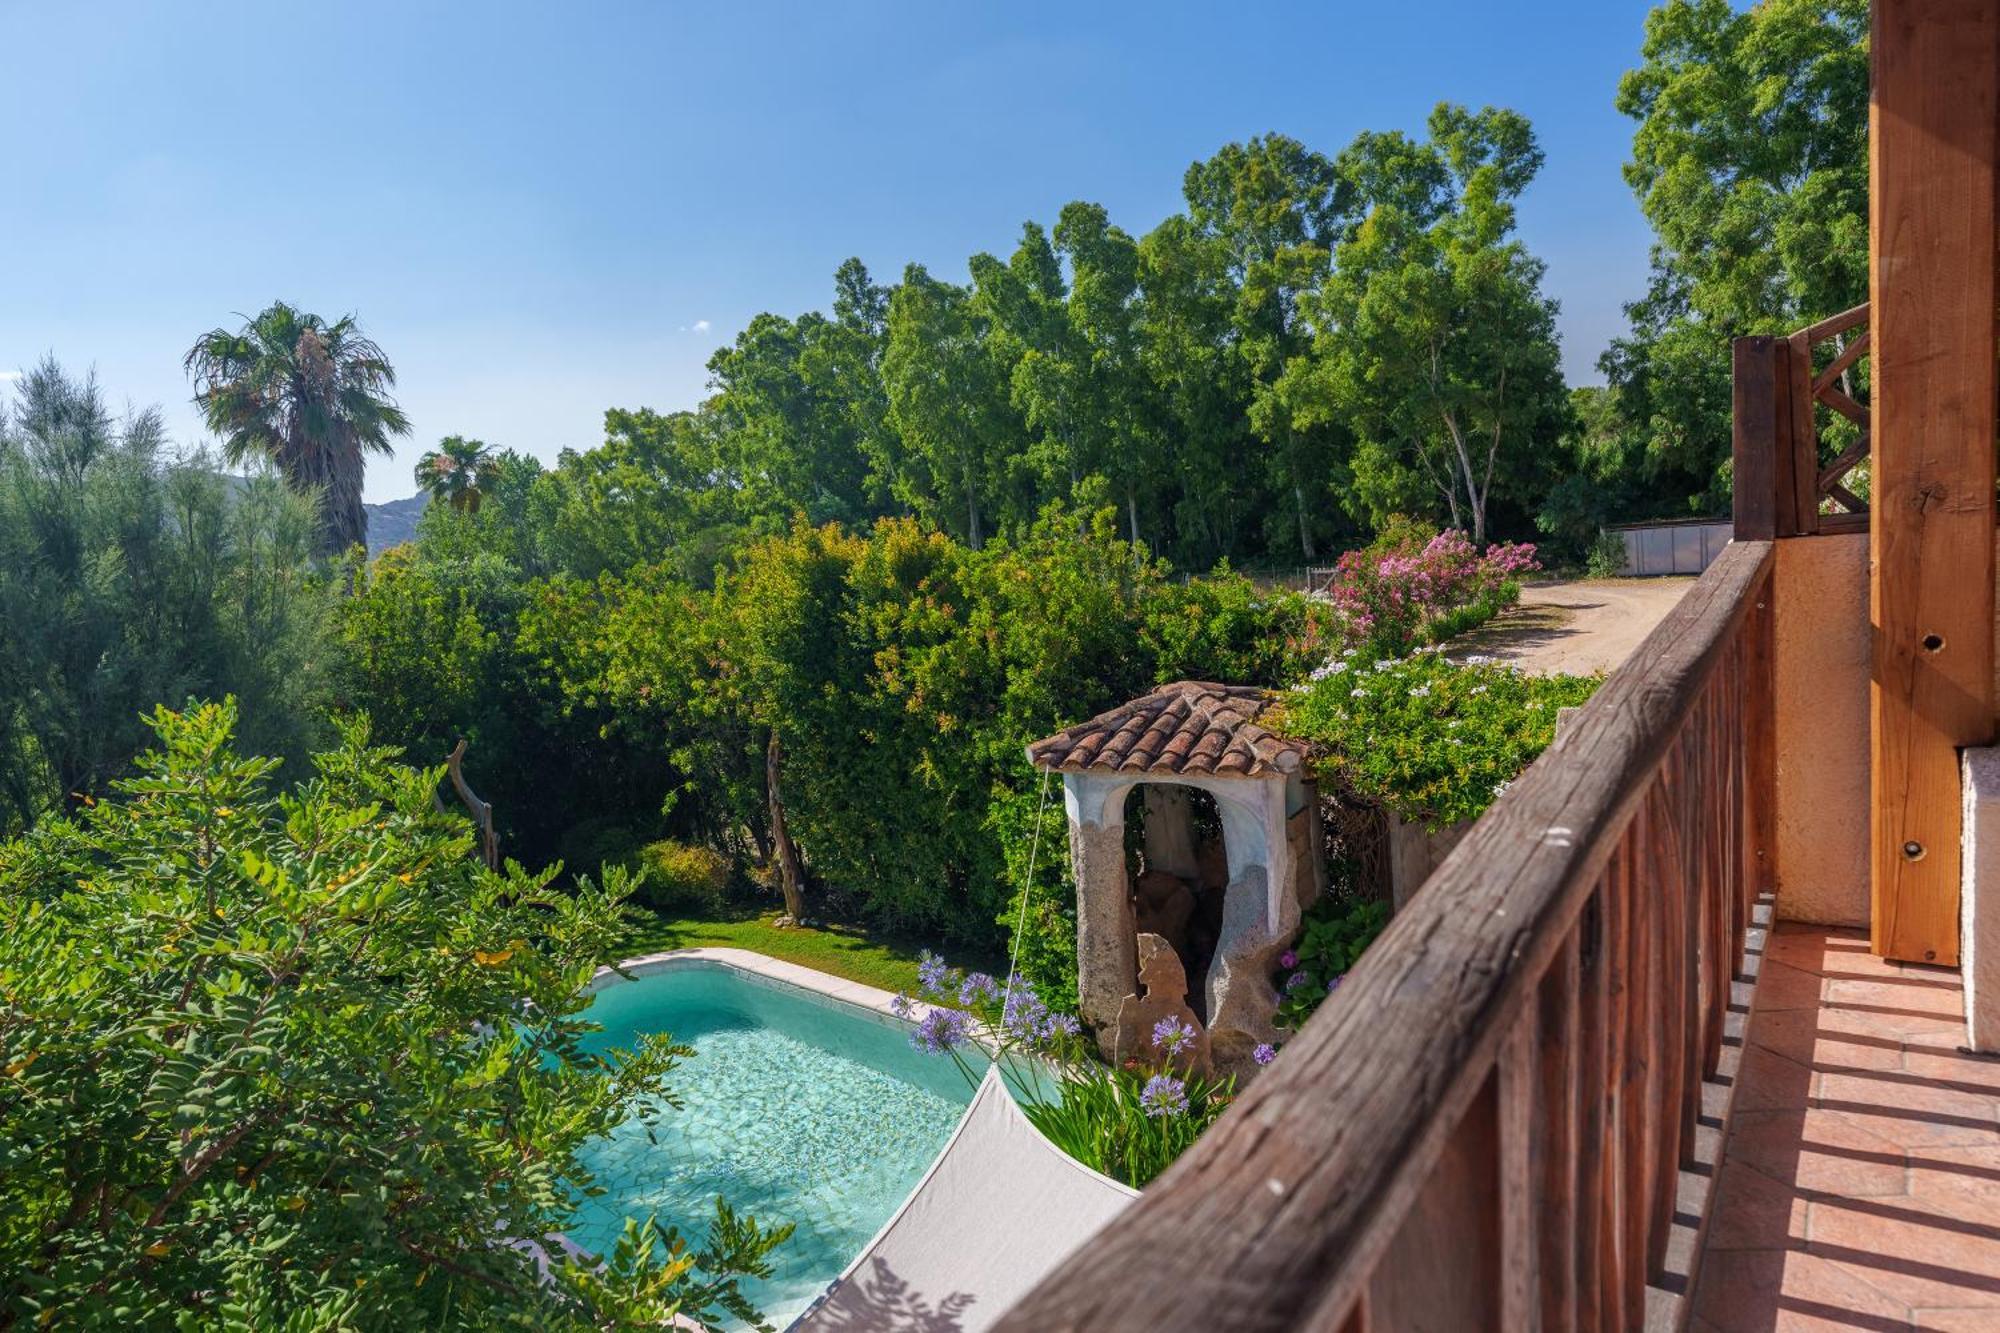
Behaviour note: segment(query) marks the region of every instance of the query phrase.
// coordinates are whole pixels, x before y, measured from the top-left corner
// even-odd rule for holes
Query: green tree
[[[367,453],[391,453],[393,437],[409,434],[409,421],[387,392],[395,385],[395,371],[377,344],[362,335],[352,315],[331,323],[279,301],[234,330],[216,329],[199,337],[183,361],[208,427],[221,438],[225,458],[237,466],[252,458],[269,458],[294,488],[317,497],[321,521],[320,552],[333,555],[365,540],[366,520],[360,497]]]
[[[1514,235],[1516,199],[1537,173],[1543,159],[1526,119],[1511,111],[1439,105],[1429,118],[1430,141],[1418,145],[1399,135],[1364,135],[1340,162],[1367,211],[1339,249],[1332,275],[1316,298],[1318,364],[1307,367],[1296,392],[1306,421],[1344,418],[1357,434],[1353,497],[1378,521],[1421,500],[1425,489],[1444,502],[1453,526],[1468,527],[1475,542],[1486,541],[1495,487],[1532,497],[1538,463],[1567,427],[1567,406],[1554,327],[1555,304],[1541,293],[1543,266]]]
[[[414,466],[415,483],[429,491],[433,501],[441,502],[458,511],[477,514],[493,479],[497,456],[485,442],[451,434],[441,439],[436,449],[426,452]]]
[[[560,1257],[538,1274],[536,1252],[592,1182],[575,1155],[584,1142],[634,1115],[650,1122],[674,1106],[666,1078],[688,1049],[658,1035],[600,1057],[586,1049],[589,978],[620,937],[623,882],[554,892],[550,872],[490,871],[474,856],[469,824],[433,808],[440,771],[402,768],[355,723],[292,792],[273,791],[274,760],[237,757],[232,705],[153,714],[160,745],[109,800],[0,851],[0,1320],[166,1329],[635,1328],[756,1318],[736,1287],[790,1231],[762,1229],[721,1205],[706,1241],[635,1223],[604,1267]]]
[[[1632,453],[1654,492],[1685,496],[1698,509],[1726,507],[1728,491],[1730,342],[1735,336],[1789,331],[1867,300],[1867,126],[1870,79],[1867,0],[1772,0],[1742,9],[1724,0],[1668,0],[1648,16],[1641,64],[1622,78],[1616,105],[1639,124],[1625,173],[1657,235],[1649,293],[1627,310],[1634,327],[1600,362],[1615,391]]]
[[[906,468],[898,480],[902,501],[978,550],[993,529],[995,511],[1004,508],[1004,491],[1025,434],[1009,400],[1007,369],[988,344],[990,322],[965,288],[932,278],[920,265],[911,265],[888,303],[888,343],[881,362],[891,421],[905,445]]]
[[[94,379],[73,379],[50,359],[31,369],[17,387],[12,411],[0,404],[0,832],[34,823],[47,810],[96,794],[125,768],[146,737],[139,716],[160,701],[234,690],[244,699],[247,733],[263,748],[301,760],[318,730],[327,684],[325,637],[330,591],[325,577],[308,567],[315,524],[311,506],[265,469],[246,479],[224,479],[206,455],[171,459],[156,410],[114,420]]]
[[[1219,245],[1236,289],[1230,341],[1249,375],[1248,419],[1251,430],[1267,447],[1264,464],[1271,493],[1287,501],[1301,556],[1309,562],[1317,557],[1331,498],[1328,484],[1335,478],[1326,420],[1301,416],[1298,393],[1287,383],[1288,371],[1306,353],[1311,333],[1300,320],[1302,298],[1324,280],[1350,207],[1341,175],[1328,158],[1283,135],[1271,134],[1228,146],[1209,159],[1190,166],[1183,181],[1189,216],[1199,233]],[[1280,545],[1274,530],[1268,544]]]

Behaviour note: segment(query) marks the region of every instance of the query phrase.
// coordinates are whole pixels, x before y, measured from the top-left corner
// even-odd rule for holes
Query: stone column
[[[1077,887],[1079,1017],[1097,1034],[1100,1047],[1109,1058],[1121,1002],[1138,988],[1136,925],[1126,875],[1122,805],[1107,798],[1115,793],[1099,791],[1091,778],[1066,775],[1073,877]]]

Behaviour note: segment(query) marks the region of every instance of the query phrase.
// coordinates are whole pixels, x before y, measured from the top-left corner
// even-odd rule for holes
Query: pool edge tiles
[[[635,978],[691,964],[719,964],[743,974],[749,980],[778,983],[822,997],[833,999],[889,1020],[902,1028],[910,1024],[892,1009],[895,993],[748,950],[722,946],[701,946],[641,955],[598,970],[589,986],[592,992],[627,979],[621,972]],[[920,1018],[926,1007],[918,1002],[911,1013]]]

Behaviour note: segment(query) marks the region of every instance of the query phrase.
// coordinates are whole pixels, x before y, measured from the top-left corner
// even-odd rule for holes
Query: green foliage
[[[1409,657],[1371,662],[1358,654],[1337,659],[1286,698],[1276,727],[1324,747],[1323,776],[1409,820],[1435,829],[1476,818],[1553,739],[1558,709],[1583,704],[1599,684],[1599,678],[1525,675],[1509,667],[1475,662],[1456,666],[1437,651],[1421,651]]]
[[[239,1327],[612,1328],[752,1317],[734,1285],[786,1237],[721,1210],[705,1242],[640,1224],[603,1268],[559,1261],[543,1283],[525,1243],[559,1230],[590,1180],[574,1159],[578,1145],[628,1117],[657,1118],[674,1105],[665,1079],[687,1049],[659,1036],[601,1058],[585,1051],[587,984],[621,930],[622,877],[554,892],[549,872],[489,871],[474,856],[470,825],[433,808],[439,771],[403,768],[355,722],[292,792],[273,791],[274,761],[235,753],[233,704],[152,715],[159,742],[109,799],[0,848],[0,1245],[0,1320],[193,1329]]]
[[[638,856],[639,878],[635,898],[660,911],[712,914],[725,904],[733,870],[728,858],[711,848],[664,839],[648,843]]]
[[[1035,824],[1035,777],[1022,760],[1023,744],[1179,675],[1279,684],[1319,657],[1321,608],[1294,594],[1263,595],[1235,575],[1182,584],[1115,533],[1115,514],[1052,510],[1022,538],[977,550],[906,520],[882,520],[864,534],[803,525],[751,544],[707,592],[656,569],[585,585],[559,579],[533,592],[515,648],[535,656],[574,714],[596,716],[619,744],[649,745],[668,758],[666,832],[765,868],[772,859],[765,760],[771,735],[780,741],[782,801],[822,910],[987,947],[1015,923]],[[1059,806],[1048,814],[1024,949],[1035,979],[1059,996],[1073,987],[1073,930]]]
[[[1389,904],[1378,900],[1344,900],[1329,896],[1321,899],[1305,915],[1299,940],[1292,952],[1295,960],[1282,984],[1280,1006],[1275,1021],[1278,1026],[1296,1034],[1389,922],[1391,913]]]
[[[1555,304],[1540,291],[1544,267],[1515,235],[1515,201],[1539,170],[1543,157],[1526,119],[1511,111],[1439,105],[1430,115],[1428,142],[1413,143],[1399,134],[1362,135],[1340,160],[1366,214],[1339,245],[1330,277],[1307,302],[1317,328],[1316,359],[1294,361],[1286,372],[1302,421],[1346,421],[1357,435],[1349,509],[1374,519],[1443,500],[1452,522],[1484,546],[1492,500],[1509,493],[1531,503],[1547,484],[1545,458],[1566,427],[1568,407],[1554,328]]]
[[[1143,1188],[1162,1173],[1216,1121],[1235,1096],[1235,1078],[1191,1077],[1181,1080],[1188,1110],[1174,1115],[1149,1115],[1142,1100],[1149,1081],[1158,1075],[1157,1068],[1113,1068],[1084,1057],[1061,1066],[1059,1095],[1016,1094],[1025,1115],[1048,1140],[1085,1165],[1135,1188]]]
[[[1627,561],[1626,544],[1622,534],[1614,532],[1603,532],[1592,545],[1587,563],[1587,574],[1593,578],[1608,578],[1623,575]]]
[[[1650,518],[1677,511],[1727,512],[1730,443],[1730,343],[1733,336],[1790,331],[1867,300],[1867,128],[1870,81],[1867,0],[1775,0],[1741,8],[1723,0],[1666,0],[1648,16],[1641,63],[1621,80],[1617,107],[1639,124],[1625,173],[1658,237],[1648,294],[1628,309],[1633,330],[1600,360],[1616,399],[1615,474],[1627,492],[1613,518]],[[1671,497],[1664,509],[1652,509],[1651,496]]]
[[[208,456],[168,457],[159,413],[149,410],[115,422],[94,379],[74,379],[46,360],[18,383],[11,412],[0,403],[0,837],[103,788],[147,741],[141,715],[159,702],[233,690],[243,702],[245,737],[264,751],[301,761],[320,733],[329,677],[322,645],[333,592],[326,577],[305,565],[315,529],[311,507],[264,470],[246,479],[224,479]]]

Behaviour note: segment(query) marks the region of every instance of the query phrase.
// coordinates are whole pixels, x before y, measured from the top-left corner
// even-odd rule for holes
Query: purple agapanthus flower
[[[1270,1065],[1276,1056],[1276,1047],[1270,1043],[1259,1043],[1252,1052],[1252,1058],[1255,1064],[1261,1067]]]
[[[1047,1006],[1040,999],[1029,982],[1015,980],[1005,999],[1001,1020],[1003,1029],[1009,1036],[1022,1041],[1031,1041],[1037,1038],[1049,1014]]]
[[[1140,1105],[1146,1115],[1155,1119],[1184,1114],[1189,1110],[1185,1081],[1165,1074],[1157,1074],[1148,1079],[1141,1092]]]
[[[1289,975],[1284,984],[1284,990],[1288,993],[1296,990],[1308,983],[1309,979],[1307,973],[1300,971]]]
[[[1333,977],[1329,982],[1327,986],[1327,993],[1330,995],[1340,987],[1344,979],[1345,974],[1343,973]]]
[[[942,957],[927,950],[920,954],[917,972],[920,987],[927,996],[934,996],[944,985],[946,974],[946,964]]]
[[[909,1018],[914,1010],[914,1001],[906,994],[900,992],[895,995],[890,1003],[891,1012],[900,1018]]]
[[[1289,969],[1296,968],[1298,961],[1298,956],[1295,951],[1287,950],[1279,958],[1279,964],[1282,968]]]
[[[910,1034],[912,1047],[934,1054],[948,1053],[964,1043],[968,1039],[971,1026],[970,1016],[961,1010],[938,1006],[931,1009]]]
[[[1170,1055],[1178,1055],[1195,1041],[1197,1034],[1195,1028],[1178,1018],[1170,1016],[1159,1020],[1153,1028],[1152,1037],[1153,1045]]]
[[[968,1007],[982,1002],[990,1003],[1000,998],[1001,990],[999,983],[991,976],[982,972],[973,972],[964,977],[958,988],[958,1000],[960,1005]]]
[[[1065,1013],[1052,1013],[1042,1023],[1041,1034],[1044,1040],[1051,1040],[1058,1036],[1067,1037],[1077,1036],[1081,1031],[1081,1024],[1076,1016]]]

